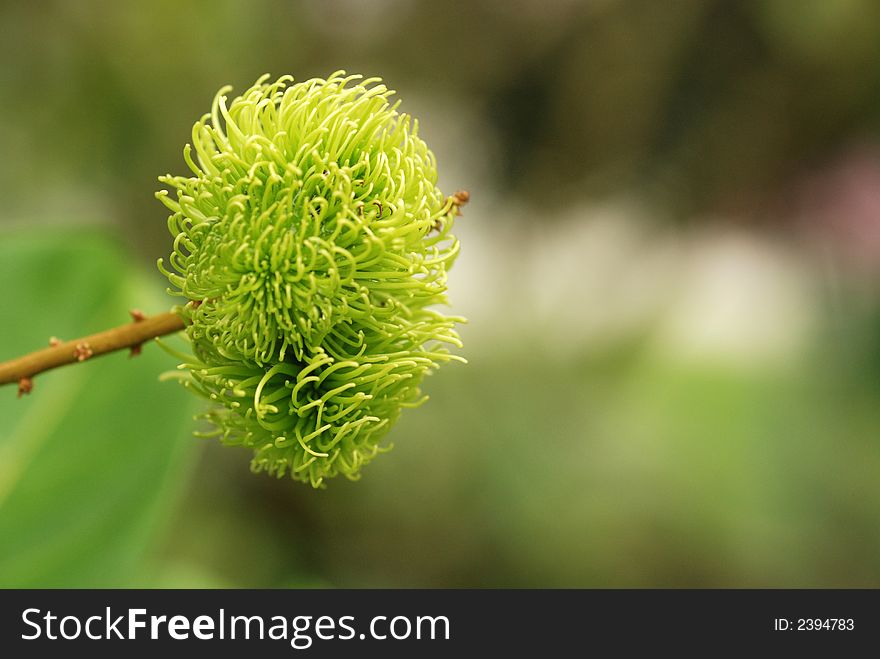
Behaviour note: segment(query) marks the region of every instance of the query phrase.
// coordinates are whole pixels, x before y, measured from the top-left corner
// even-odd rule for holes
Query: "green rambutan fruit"
[[[268,84],[266,75],[240,96],[227,103],[228,86],[217,93],[211,111],[197,122],[183,156],[193,175],[160,177],[160,181],[176,191],[176,199],[163,190],[156,195],[172,212],[167,224],[175,240],[168,267],[158,264],[171,283],[169,292],[189,300],[180,309],[193,355],[182,355],[181,381],[215,403],[205,416],[214,426],[208,435],[255,450],[251,469],[309,482],[316,487],[338,473],[357,479],[360,467],[381,450],[380,442],[404,409],[425,401],[419,387],[424,377],[450,358],[449,346],[461,346],[454,325],[464,319],[444,315],[435,308],[446,303],[447,273],[460,248],[450,230],[467,193],[444,196],[438,188],[435,157],[418,136],[418,124],[388,100],[393,93],[377,80],[337,74],[294,84],[288,75]]]

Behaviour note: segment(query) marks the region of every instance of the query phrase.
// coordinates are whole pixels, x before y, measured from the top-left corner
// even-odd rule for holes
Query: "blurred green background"
[[[132,362],[122,354],[38,377],[33,395],[16,401],[14,387],[0,390],[0,586],[458,587],[462,586],[585,587],[878,587],[880,576],[880,5],[872,0],[571,0],[211,2],[0,3],[0,278],[1,360],[41,347],[51,334],[69,339],[125,321],[130,306],[157,313],[170,305],[154,261],[169,252],[165,208],[153,199],[157,174],[185,172],[181,149],[219,86],[230,82],[239,92],[263,73],[323,76],[337,69],[383,76],[421,123],[422,135],[438,156],[443,190],[470,189],[473,198],[458,226],[464,249],[449,282],[454,308],[472,321],[462,330],[469,366],[447,365],[425,384],[432,401],[405,416],[389,437],[396,448],[367,467],[360,483],[333,480],[325,492],[248,473],[249,453],[191,437],[201,402],[156,376],[176,363],[153,345]]]

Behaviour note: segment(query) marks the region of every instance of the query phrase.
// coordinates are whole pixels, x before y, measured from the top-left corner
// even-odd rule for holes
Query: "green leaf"
[[[0,587],[122,587],[142,584],[146,578],[145,559],[181,491],[195,445],[191,437],[193,401],[173,383],[159,383],[158,374],[174,367],[174,361],[156,346],[147,344],[135,360],[122,352],[36,376],[33,394],[17,400],[15,386],[0,388]],[[0,361],[44,347],[52,334],[66,340],[128,322],[127,309],[137,306],[150,314],[170,307],[157,278],[147,282],[132,269],[122,250],[96,234],[6,234],[0,240],[0,273],[4,339],[0,345]]]

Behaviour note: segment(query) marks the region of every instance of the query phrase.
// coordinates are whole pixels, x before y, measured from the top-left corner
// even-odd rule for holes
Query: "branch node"
[[[129,312],[134,322],[140,322],[145,321],[146,317],[142,311],[138,309],[131,309]]]
[[[137,356],[141,354],[142,350],[142,344],[137,344],[130,347],[129,357],[132,358]]]
[[[447,203],[451,204],[450,210],[454,210],[455,216],[462,216],[461,207],[464,206],[470,199],[470,195],[468,191],[464,190],[459,190],[447,198]],[[428,231],[441,231],[444,224],[444,217],[438,217],[433,223]]]
[[[33,389],[33,380],[26,376],[20,379],[18,383],[18,398],[20,398],[24,395],[31,393]]]
[[[457,217],[463,214],[461,212],[461,207],[468,203],[470,199],[470,195],[468,191],[464,190],[458,190],[450,198],[455,209]]]
[[[49,339],[49,345],[50,347],[54,347],[60,345],[62,342],[59,338],[55,336],[51,336]]]
[[[73,355],[78,362],[82,362],[92,357],[94,353],[88,342],[83,342],[76,344]]]

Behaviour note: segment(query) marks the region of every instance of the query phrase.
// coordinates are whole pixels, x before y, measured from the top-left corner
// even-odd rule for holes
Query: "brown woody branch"
[[[0,364],[0,385],[18,383],[18,392],[19,396],[30,392],[33,387],[33,377],[40,373],[69,364],[81,362],[105,354],[129,348],[132,355],[139,354],[141,346],[144,342],[182,330],[185,326],[180,316],[173,312],[167,312],[147,318],[140,311],[131,310],[133,322],[85,337],[64,342],[51,338],[49,347]]]

